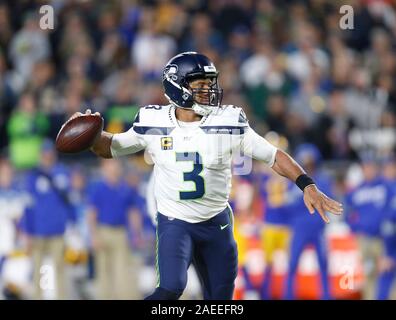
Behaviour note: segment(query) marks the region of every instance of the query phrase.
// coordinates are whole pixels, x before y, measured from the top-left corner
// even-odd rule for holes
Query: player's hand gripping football
[[[71,120],[84,115],[88,115],[92,114],[92,113],[91,109],[87,109],[84,114],[80,112],[76,112],[68,119],[66,123],[70,121]],[[100,113],[99,112],[95,112],[94,115],[99,116],[100,116]]]
[[[92,114],[91,110],[89,108],[84,114],[77,112],[72,115],[60,129],[56,138],[56,147],[59,152],[66,153],[78,153],[87,150],[92,147],[95,142],[100,138],[103,130],[104,121],[99,113]]]
[[[91,115],[92,113],[91,109],[87,109],[84,114],[80,112],[75,112],[62,126],[62,128],[65,127],[66,124],[72,120],[81,116],[87,115]],[[95,112],[94,115],[100,116],[100,113],[99,112]]]
[[[87,150],[90,150],[100,157],[108,159],[112,158],[111,149],[112,134],[103,130],[104,120],[99,112],[92,113],[91,109],[87,109],[85,113],[77,112],[70,117],[61,129],[68,125],[69,127],[78,126],[78,130],[73,130],[71,134],[67,135],[68,139],[72,136],[72,141],[66,141],[68,149],[60,148],[57,149],[63,152],[74,153]],[[78,136],[74,138],[73,134],[78,134]]]
[[[313,214],[316,210],[320,215],[325,222],[328,223],[331,222],[326,214],[326,212],[334,213],[332,214],[339,215],[343,212],[342,204],[330,198],[323,193],[314,185],[308,185],[304,190],[304,202],[310,213]]]

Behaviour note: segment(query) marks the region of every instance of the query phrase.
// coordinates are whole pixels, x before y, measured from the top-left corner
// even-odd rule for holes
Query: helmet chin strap
[[[203,116],[207,116],[213,111],[213,107],[205,106],[206,105],[201,105],[197,103],[194,103],[191,108],[196,114]]]
[[[210,114],[213,110],[213,107],[210,107],[202,105],[196,103],[195,102],[191,108],[185,108],[181,107],[176,104],[170,99],[168,99],[171,105],[175,107],[176,108],[178,108],[186,110],[192,110],[197,114],[202,116],[206,116]]]

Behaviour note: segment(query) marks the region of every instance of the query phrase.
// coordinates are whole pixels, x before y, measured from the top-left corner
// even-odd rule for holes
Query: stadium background
[[[396,5],[392,0],[338,1],[323,0],[289,1],[285,0],[153,1],[100,1],[86,0],[28,1],[0,1],[0,144],[2,166],[9,162],[14,170],[15,185],[21,185],[31,169],[38,165],[43,142],[54,140],[62,123],[76,111],[83,111],[88,107],[104,115],[106,131],[120,132],[128,129],[139,107],[143,105],[167,103],[162,93],[161,72],[168,59],[180,51],[198,51],[210,57],[220,71],[220,83],[225,91],[223,103],[243,106],[253,128],[293,154],[297,147],[304,143],[313,143],[321,152],[320,169],[332,177],[335,197],[343,203],[347,193],[363,180],[360,161],[370,159],[380,164],[391,159],[395,147],[396,95],[395,79],[396,73],[395,43],[396,29]],[[265,212],[263,208],[268,199],[259,195],[251,176],[235,176],[232,199],[235,212],[235,231],[239,245],[241,270],[237,280],[235,299],[258,299],[265,272],[265,260],[260,235]],[[21,186],[21,198],[13,215],[8,214],[10,207],[3,201],[0,210],[0,237],[4,244],[0,255],[2,298],[30,298],[32,290],[31,260],[25,251],[27,236],[19,229],[26,193]],[[365,279],[364,268],[356,237],[347,223],[344,215],[327,226],[324,232],[328,248],[330,286],[333,298],[360,298]],[[130,253],[137,261],[129,271],[139,274],[139,282],[130,284],[138,287],[141,297],[155,286],[154,256],[155,252],[155,235],[145,201],[151,168],[144,153],[122,159],[126,180],[135,190],[140,204],[138,208],[143,220],[144,231],[138,238],[130,231]],[[94,281],[88,269],[91,253],[89,235],[74,230],[66,233],[65,275],[69,280],[68,299],[88,299],[95,297]],[[312,247],[308,246],[301,257],[297,277],[297,298],[320,298],[320,286],[318,264]],[[59,155],[59,160],[82,185],[88,185],[98,177],[100,162],[87,152],[74,156]],[[271,298],[281,298],[288,266],[288,250],[279,250],[275,252]],[[39,9],[42,4],[52,4],[55,14],[55,30],[42,30],[38,27]],[[339,7],[345,4],[353,5],[354,13],[354,29],[341,30]],[[196,281],[192,276],[185,297],[196,298],[200,296]],[[84,212],[77,228],[85,230]],[[352,285],[341,285],[346,281],[344,276],[352,276]],[[54,298],[53,290],[47,290],[45,298]]]

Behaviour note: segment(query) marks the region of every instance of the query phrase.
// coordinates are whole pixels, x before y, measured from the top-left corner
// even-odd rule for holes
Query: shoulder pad
[[[138,112],[133,123],[134,126],[142,126],[163,127],[167,127],[172,126],[171,120],[169,116],[169,112],[170,106],[168,105],[163,106],[159,105],[146,105],[148,106],[141,107]]]
[[[137,114],[133,123],[133,129],[136,133],[140,134],[149,135],[165,135],[170,133],[175,127],[175,126],[171,119],[170,112],[170,105],[160,106],[162,105],[146,105],[148,106],[141,107]]]

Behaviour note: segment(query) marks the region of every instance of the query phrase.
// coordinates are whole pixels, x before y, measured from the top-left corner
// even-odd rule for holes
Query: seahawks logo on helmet
[[[171,64],[166,66],[163,72],[163,79],[174,80],[172,81],[177,81],[178,77],[176,74],[178,70],[178,66],[174,64]]]

